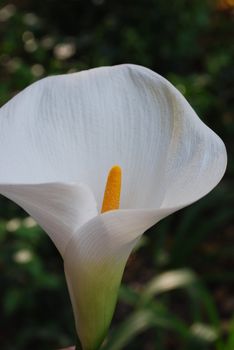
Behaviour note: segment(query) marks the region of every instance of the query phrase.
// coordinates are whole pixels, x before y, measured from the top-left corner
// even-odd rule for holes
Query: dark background
[[[214,1],[198,0],[117,0],[73,0],[62,1],[48,0],[38,1],[16,0],[12,1],[0,1],[0,104],[3,104],[19,91],[34,81],[48,75],[72,72],[98,66],[122,63],[134,63],[146,66],[165,76],[181,91],[204,121],[224,140],[229,154],[229,163],[225,177],[216,189],[206,197],[190,207],[165,219],[145,235],[136,251],[129,260],[120,292],[119,301],[108,339],[102,349],[187,350],[234,350],[234,257],[233,186],[234,164],[233,154],[234,130],[234,8],[231,0]],[[0,348],[4,350],[50,350],[75,343],[74,321],[64,278],[62,261],[46,234],[18,207],[2,197],[0,204]]]

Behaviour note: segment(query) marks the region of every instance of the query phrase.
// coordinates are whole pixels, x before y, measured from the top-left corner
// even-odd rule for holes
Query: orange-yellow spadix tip
[[[107,180],[104,194],[102,206],[101,213],[107,212],[107,211],[119,209],[120,204],[121,184],[122,171],[120,166],[116,165],[110,169]]]

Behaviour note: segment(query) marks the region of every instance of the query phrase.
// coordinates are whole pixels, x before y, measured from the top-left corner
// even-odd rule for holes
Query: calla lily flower
[[[220,138],[202,122],[180,92],[161,76],[144,67],[126,64],[112,67],[103,67],[72,74],[49,77],[34,83],[16,96],[0,109],[0,193],[9,198],[26,210],[50,236],[63,258],[66,278],[73,308],[77,331],[84,350],[95,350],[99,348],[106,334],[111,321],[124,268],[129,255],[143,233],[164,217],[198,200],[214,188],[223,176],[226,165],[226,149]],[[107,174],[112,167],[109,177],[103,202]]]

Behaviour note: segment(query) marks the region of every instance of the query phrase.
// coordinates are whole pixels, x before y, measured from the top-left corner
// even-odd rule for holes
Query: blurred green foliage
[[[0,1],[0,101],[1,105],[26,86],[44,76],[77,71],[93,67],[128,62],[144,65],[165,76],[182,92],[205,122],[223,138],[229,152],[229,164],[225,179],[212,193],[194,205],[164,220],[146,234],[130,260],[124,276],[124,282],[120,292],[120,299],[108,339],[103,346],[103,350],[131,349],[160,350],[234,350],[234,224],[232,220],[234,212],[233,176],[234,172],[233,146],[234,140],[234,13],[232,9],[220,11],[213,0],[176,0],[169,2],[162,0],[69,0],[65,1],[45,0],[41,2],[25,0]],[[49,239],[28,215],[8,200],[1,197],[0,246],[0,348],[5,350],[46,349],[50,350],[75,343],[74,324],[71,307],[63,273],[62,261]]]

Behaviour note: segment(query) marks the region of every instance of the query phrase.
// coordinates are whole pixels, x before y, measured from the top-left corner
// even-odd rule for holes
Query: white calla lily
[[[226,149],[220,138],[201,121],[185,99],[167,80],[145,68],[133,65],[122,65],[113,67],[103,67],[83,72],[46,78],[30,86],[0,109],[0,192],[24,208],[44,229],[55,243],[64,260],[65,271],[74,312],[77,330],[84,350],[97,350],[104,338],[112,317],[119,286],[126,261],[137,240],[151,226],[169,214],[194,202],[209,192],[222,178],[226,165]],[[99,214],[108,170],[116,163],[122,168],[122,185],[120,209]]]

